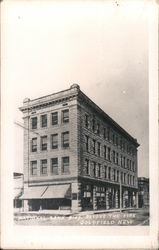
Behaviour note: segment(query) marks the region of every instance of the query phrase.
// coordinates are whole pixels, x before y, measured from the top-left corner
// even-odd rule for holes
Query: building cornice
[[[140,146],[140,145],[135,138],[134,138],[125,130],[117,123],[107,114],[97,105],[87,96],[81,91],[80,90],[78,97],[79,102],[83,103],[84,102],[88,105],[94,110],[96,111],[98,115],[102,115],[101,116],[105,122],[106,122],[110,125],[112,126],[126,137],[135,144],[136,147]]]
[[[31,100],[27,98],[24,99],[23,106],[19,108],[21,112],[27,113],[25,112],[33,111],[37,109],[41,109],[49,107],[60,104],[63,104],[69,101],[76,99],[78,99],[79,103],[81,103],[85,102],[87,106],[89,105],[97,114],[101,116],[101,118],[111,126],[121,133],[127,138],[137,147],[140,145],[135,138],[134,138],[125,130],[108,115],[97,105],[87,96],[82,92],[77,84],[73,84],[70,88],[56,93]]]

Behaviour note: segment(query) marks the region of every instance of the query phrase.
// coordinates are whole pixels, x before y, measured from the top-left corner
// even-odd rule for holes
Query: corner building
[[[139,145],[135,139],[122,128],[92,101],[81,91],[79,85],[74,84],[68,89],[57,93],[31,100],[27,98],[24,100],[23,105],[20,109],[23,113],[24,123],[24,193],[21,198],[24,203],[24,210],[28,211],[55,209],[70,209],[74,212],[78,212],[84,210],[94,210],[133,207],[138,207],[137,167],[137,149]]]

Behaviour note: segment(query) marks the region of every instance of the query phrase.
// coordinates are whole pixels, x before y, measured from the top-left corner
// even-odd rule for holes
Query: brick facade
[[[81,91],[78,85],[74,84],[70,89],[54,94],[33,100],[25,99],[23,105],[20,109],[23,113],[24,117],[24,153],[24,192],[25,208],[27,208],[26,201],[31,204],[31,197],[28,199],[26,194],[30,187],[43,187],[45,191],[36,199],[39,203],[39,207],[50,207],[54,208],[54,203],[57,203],[57,208],[64,207],[70,207],[74,212],[90,209],[100,209],[119,208],[121,203],[123,207],[130,206],[137,206],[137,202],[134,197],[137,195],[137,148],[139,145],[136,140],[132,137],[106,114]],[[63,202],[60,195],[55,198],[53,193],[44,203],[43,195],[49,186],[61,185],[66,183],[71,185],[71,193],[69,198],[63,197]],[[37,127],[31,128],[34,120]],[[55,118],[52,125],[53,113]],[[122,193],[120,196],[121,187],[122,185]],[[30,210],[35,206],[31,206]],[[129,192],[129,195],[125,194]],[[54,166],[55,172],[53,171]]]

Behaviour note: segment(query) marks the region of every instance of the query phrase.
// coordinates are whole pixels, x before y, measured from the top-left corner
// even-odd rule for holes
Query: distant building
[[[24,126],[25,127],[24,134],[24,195],[20,198],[24,200],[24,210],[53,209],[70,209],[75,212],[83,210],[87,210],[110,209],[122,207],[137,207],[138,195],[137,172],[138,172],[137,155],[138,142],[83,93],[77,84],[73,84],[69,89],[57,93],[31,100],[27,98],[24,100],[23,107],[19,108],[23,112]]]
[[[14,183],[14,201],[13,199],[14,207],[14,211],[21,211],[22,207],[23,203],[22,205],[22,201],[23,200],[19,199],[23,193],[23,175],[24,174],[15,172],[13,173]]]
[[[148,207],[149,205],[149,178],[142,177],[138,177],[138,187],[139,195],[138,193],[139,201],[139,205],[140,209],[142,207]]]

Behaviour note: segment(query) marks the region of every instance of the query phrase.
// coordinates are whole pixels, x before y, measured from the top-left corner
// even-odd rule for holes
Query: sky
[[[8,114],[11,124],[12,122],[11,131],[14,137],[14,171],[23,172],[23,129],[15,124],[15,122],[23,122],[22,114],[17,108],[23,105],[23,99],[27,97],[31,99],[57,92],[68,88],[74,83],[79,84],[81,90],[99,106],[121,126],[137,139],[140,145],[138,149],[138,175],[148,177],[149,175],[149,157],[148,124],[149,120],[148,105],[148,15],[149,1],[123,1],[31,1],[25,1],[4,1],[2,5],[3,10],[2,15],[2,30],[3,38],[2,45],[3,51],[2,58],[4,63],[2,68],[5,81],[3,88],[4,94],[4,104],[9,100],[9,106],[10,114]]]

